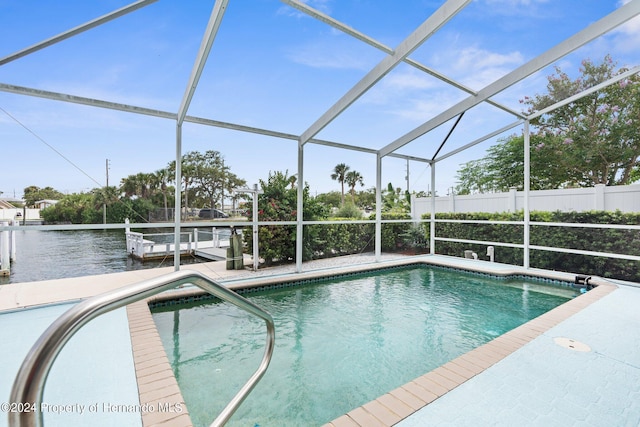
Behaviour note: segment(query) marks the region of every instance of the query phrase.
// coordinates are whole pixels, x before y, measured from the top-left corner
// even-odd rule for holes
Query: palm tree
[[[119,197],[118,196],[119,192],[117,187],[113,186],[109,186],[107,187],[96,188],[92,189],[94,206],[96,210],[102,208],[103,212],[103,223],[106,224],[107,222],[107,207],[119,201]]]
[[[334,171],[331,175],[332,180],[338,180],[341,184],[341,205],[344,205],[344,186],[346,175],[350,168],[350,167],[343,163],[340,163],[334,167]]]
[[[136,197],[147,198],[151,197],[154,191],[153,184],[153,174],[145,173],[139,173],[126,177],[121,180],[121,191],[124,192],[127,197],[138,196]]]
[[[355,171],[349,171],[345,176],[345,181],[349,187],[352,198],[352,201],[355,205],[355,188],[358,183],[360,186],[364,186],[363,177],[359,172]]]
[[[295,175],[291,175],[288,179],[289,184],[290,184],[292,189],[296,187],[295,186],[297,179],[297,175],[293,174]]]
[[[109,206],[119,201],[119,195],[118,188],[114,186],[95,188],[91,191],[94,196],[94,206],[97,210],[105,206]]]
[[[156,185],[159,189],[163,197],[164,215],[166,221],[168,221],[168,203],[167,199],[168,197],[167,193],[168,189],[168,182],[170,182],[172,178],[170,172],[168,168],[165,168],[155,171],[153,175]]]

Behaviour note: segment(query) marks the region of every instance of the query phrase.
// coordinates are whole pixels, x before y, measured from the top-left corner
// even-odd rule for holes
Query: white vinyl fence
[[[640,212],[640,184],[623,186],[613,186],[597,185],[591,188],[585,188],[529,191],[529,205],[531,211],[573,211],[577,212],[595,210],[607,211]],[[513,189],[505,193],[476,194],[472,195],[452,195],[435,198],[435,213],[505,212],[515,212],[524,208],[524,192]],[[413,198],[412,203],[412,219],[420,219],[423,215],[431,212],[431,198]]]
[[[4,209],[0,209],[0,220],[5,221],[11,221],[15,219],[22,221],[25,214],[26,216],[26,220],[40,220],[40,209],[34,209],[30,208],[26,209],[18,208],[6,208]]]

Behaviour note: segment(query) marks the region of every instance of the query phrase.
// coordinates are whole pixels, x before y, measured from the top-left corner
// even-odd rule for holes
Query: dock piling
[[[8,276],[10,272],[10,231],[4,230],[0,232],[0,275],[4,276]],[[4,227],[8,227],[9,224],[6,220],[0,223]]]

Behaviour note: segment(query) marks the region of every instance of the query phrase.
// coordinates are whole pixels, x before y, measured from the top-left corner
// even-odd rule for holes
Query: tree
[[[190,186],[193,182],[195,173],[194,166],[194,162],[197,156],[198,152],[188,152],[181,157],[181,182],[175,184],[181,186],[182,190],[183,200],[182,206],[186,215],[189,204],[189,200]],[[175,182],[176,165],[176,161],[174,160],[168,164],[167,168]]]
[[[258,195],[258,220],[263,221],[295,221],[297,217],[297,188],[291,188],[291,183],[288,171],[282,172],[270,172],[267,180],[259,180],[263,193]],[[261,225],[258,232],[260,257],[264,259],[265,264],[269,265],[275,262],[286,262],[290,260],[295,260],[295,249],[296,227],[289,225]],[[327,211],[323,205],[309,195],[309,188],[306,184],[303,190],[303,221],[326,219]],[[303,259],[311,259],[311,248],[319,237],[316,235],[312,235],[309,227],[304,227],[303,250]],[[251,233],[244,233],[245,245],[250,248]],[[247,211],[246,215],[250,220],[252,217],[252,211]]]
[[[636,74],[539,117],[532,122],[535,134],[544,138],[543,142],[535,145],[534,149],[542,152],[553,158],[557,168],[566,172],[566,186],[590,187],[596,184],[615,185],[629,184],[640,166],[640,77]],[[617,65],[608,54],[601,63],[595,64],[588,60],[582,61],[581,76],[573,80],[557,66],[556,73],[548,77],[547,94],[527,98],[522,102],[530,107],[528,112],[537,111],[585,90],[626,71],[626,67],[615,70]]]
[[[165,221],[168,221],[168,200],[171,193],[172,188],[168,184],[172,179],[170,172],[168,168],[163,168],[158,170],[153,173],[154,179],[158,187],[163,200],[164,213],[164,217]]]
[[[294,174],[294,175],[289,176],[288,180],[291,186],[291,188],[295,188],[295,187],[297,180],[297,175]]]
[[[130,175],[122,179],[120,189],[126,196],[130,198],[134,196],[148,199],[152,197],[157,190],[157,183],[154,174],[150,173],[143,173],[141,172],[136,174]]]
[[[410,212],[410,194],[406,191],[403,198],[402,189],[400,188],[394,188],[392,183],[388,183],[387,189],[382,194],[382,212],[398,214]]]
[[[331,179],[339,181],[341,184],[341,204],[344,205],[344,185],[347,173],[351,168],[342,162],[334,167],[334,171],[331,175]]]
[[[376,205],[376,190],[374,186],[368,189],[357,193],[357,205],[366,210],[373,210]]]
[[[42,200],[58,200],[64,197],[64,194],[60,192],[49,186],[42,188],[35,186],[30,186],[23,189],[23,197],[25,201],[25,205],[29,207],[33,207],[37,201]]]
[[[94,210],[101,210],[105,209],[104,213],[105,213],[104,219],[106,219],[106,208],[107,208],[116,203],[119,202],[118,189],[114,186],[95,188],[92,190],[93,198]]]
[[[184,205],[186,210],[189,200],[200,207],[209,207],[214,208],[223,201],[224,194],[230,194],[234,188],[242,187],[246,185],[246,181],[231,173],[229,167],[224,164],[224,159],[219,151],[209,150],[204,153],[196,151],[189,152],[184,155],[182,159],[182,182],[185,195]],[[169,164],[168,169],[175,175],[175,160]]]
[[[73,193],[62,197],[59,202],[41,211],[42,218],[48,223],[95,224],[103,222],[103,205],[107,205],[107,223],[123,223],[126,218],[141,218],[145,220],[149,217],[149,213],[154,207],[150,200],[143,198],[130,199],[126,197],[119,198],[117,188],[112,186],[93,189],[90,193]]]
[[[500,140],[498,144],[490,147],[487,151],[487,155],[483,158],[465,163],[458,171],[456,177],[457,181],[456,192],[462,195],[467,194],[497,192],[507,192],[511,188],[522,190],[524,186],[524,136],[515,134]],[[562,187],[566,182],[566,175],[563,170],[557,167],[547,151],[532,149],[530,160],[530,188],[534,190],[551,189]],[[535,147],[551,143],[552,136],[531,135],[531,146]]]
[[[102,218],[101,212],[95,209],[94,196],[90,193],[73,193],[62,197],[56,204],[46,208],[41,211],[42,218],[48,223],[65,222],[74,224],[89,223],[97,223],[101,222]]]
[[[336,208],[336,209],[340,207],[341,199],[341,195],[339,191],[330,191],[330,192],[318,194],[315,198],[316,201],[324,205],[329,208]]]
[[[532,121],[533,128],[530,137],[531,156],[530,181],[533,190],[573,187],[590,187],[596,184],[615,185],[625,185],[640,179],[640,78],[635,74],[594,93],[549,112]],[[507,191],[511,186],[522,190],[524,183],[524,135],[512,135],[489,148],[486,157],[468,162],[458,171],[456,188],[459,194]],[[583,61],[580,77],[573,81],[557,67],[555,74],[548,78],[548,94],[526,97],[521,102],[529,107],[527,115],[543,109],[627,70],[622,68],[616,72],[614,62],[607,56],[601,64],[595,65],[587,60]]]
[[[355,205],[355,188],[358,183],[360,186],[364,186],[363,177],[359,172],[355,171],[348,171],[345,176],[344,180],[347,184],[349,186],[352,199],[352,201]]]

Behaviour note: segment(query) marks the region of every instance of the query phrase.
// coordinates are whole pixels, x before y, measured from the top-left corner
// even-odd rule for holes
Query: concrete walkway
[[[545,426],[640,426],[640,342],[640,288],[620,285],[617,289],[556,325],[492,366],[407,417],[395,424],[402,427],[438,425],[465,426],[490,425],[503,426],[522,425]],[[0,355],[0,392],[5,402],[18,365],[36,338],[52,320],[71,304],[80,299],[173,271],[172,267],[96,276],[6,285],[0,287],[0,324],[4,341]],[[122,396],[101,397],[100,401],[129,403],[133,397],[128,395],[137,390],[131,366],[131,347],[124,314],[118,311],[104,316],[104,322],[87,331],[87,335],[78,335],[76,352],[82,360],[94,360],[103,369],[107,366],[97,358],[82,352],[89,349],[98,354],[112,354],[106,378],[89,383],[89,387],[113,389]],[[292,265],[256,271],[227,271],[221,261],[187,266],[232,287],[261,280],[284,280],[299,276]],[[384,255],[379,264],[370,253],[357,256],[336,258],[303,264],[303,269],[309,274],[321,275],[349,268],[353,265],[371,265],[383,266],[412,260],[398,255]],[[523,273],[524,269],[500,264],[446,257],[429,257],[432,263],[465,268],[474,267],[491,274]],[[77,358],[72,358],[59,368],[64,374],[57,378],[53,372],[50,387],[58,383],[74,384],[68,378],[87,377],[67,374],[77,370]],[[544,275],[571,280],[572,275],[553,272],[540,272]],[[139,421],[122,417],[117,425],[139,425]],[[559,338],[568,338],[574,349],[561,346]],[[0,426],[6,425],[6,414],[0,414]],[[87,418],[74,417],[80,426]],[[98,369],[96,364],[86,364],[89,370]],[[79,403],[84,396],[71,395]],[[333,425],[384,425],[380,424],[337,424]],[[56,425],[54,416],[49,425]],[[126,360],[117,359],[124,354]]]
[[[577,313],[477,376],[469,380],[399,423],[398,427],[449,426],[603,426],[640,426],[640,289],[622,286],[616,290]],[[561,338],[571,338],[573,348],[563,347]]]
[[[104,404],[133,404],[138,402],[138,393],[132,356],[132,348],[129,336],[129,324],[125,309],[121,308],[98,317],[88,324],[72,337],[56,359],[46,384],[41,411],[46,426],[74,427],[87,426],[141,426],[139,413],[120,410],[112,410]],[[0,349],[0,403],[8,402],[12,386],[18,370],[31,347],[48,326],[75,303],[65,303],[0,313],[0,329],[2,336],[2,345]],[[0,427],[8,426],[8,410],[3,407],[0,411]]]

